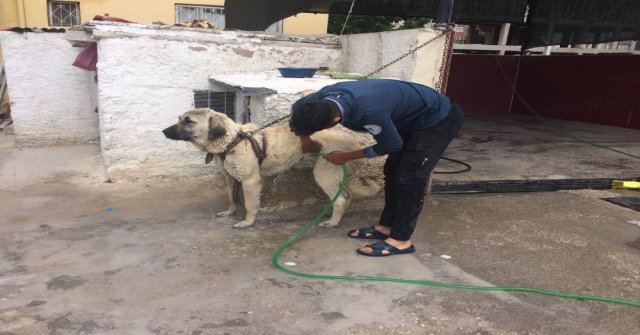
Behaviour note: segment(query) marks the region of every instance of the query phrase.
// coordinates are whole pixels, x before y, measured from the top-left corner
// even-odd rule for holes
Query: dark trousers
[[[419,216],[423,207],[425,192],[431,173],[435,167],[450,143],[461,128],[463,121],[462,111],[456,103],[452,102],[451,110],[447,117],[437,124],[426,129],[410,131],[397,130],[404,143],[401,150],[389,155],[384,165],[385,195],[385,206],[380,219],[380,225],[391,228],[390,238],[402,241],[409,240],[414,231]]]

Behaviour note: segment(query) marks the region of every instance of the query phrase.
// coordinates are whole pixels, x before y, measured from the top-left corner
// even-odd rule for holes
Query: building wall
[[[283,34],[326,34],[328,26],[328,14],[318,14],[302,13],[297,15],[286,18],[283,22]]]
[[[510,82],[515,84],[516,90],[525,102],[542,117],[600,124],[640,130],[640,57],[629,55],[608,55],[588,56],[567,55],[565,56],[532,56],[528,57],[510,56],[501,56],[497,57]],[[529,109],[513,92],[499,68],[495,56],[481,55],[453,55],[448,87],[447,95],[460,104],[465,114],[497,114],[511,113],[534,115]]]
[[[4,102],[9,102],[9,100],[8,89],[3,96],[0,96],[0,105]],[[0,115],[1,115],[6,112],[7,109],[8,111],[9,105],[8,104],[0,108]],[[3,56],[2,45],[0,42],[0,62],[4,61],[3,60]]]
[[[517,90],[528,104],[543,117],[600,124],[640,130],[640,57],[631,55],[599,55],[597,56],[570,56],[524,57],[518,75]],[[532,114],[527,107],[515,97],[511,113]]]
[[[440,83],[439,82],[443,64],[443,55],[445,51],[446,36],[444,35],[415,52],[413,56],[409,56],[406,58],[413,58],[414,64],[414,68],[409,80],[433,87],[437,89]],[[415,33],[416,40],[414,45],[400,45],[399,50],[402,54],[406,53],[409,47],[419,46],[435,37],[439,32],[425,31],[421,29],[410,30]],[[392,61],[388,59],[384,61]]]
[[[121,18],[140,23],[149,23],[159,21],[171,25],[175,23],[175,4],[216,6],[224,7],[224,0],[189,0],[185,1],[165,0],[77,0],[80,4],[80,22],[90,21],[95,15],[103,15],[107,13],[111,16]],[[44,0],[1,0],[0,5],[0,29],[18,26],[18,14],[16,5],[17,1],[24,1],[27,27],[45,27],[49,26],[48,17],[48,2]],[[283,23],[284,33],[293,34],[323,34],[327,33],[328,15],[324,14],[300,14],[296,17],[286,18]]]
[[[403,30],[378,33],[372,33],[343,36],[341,41],[345,60],[345,66],[348,72],[355,72],[365,75],[380,68],[408,52],[412,48],[417,46],[436,36],[436,32],[419,29]],[[414,81],[425,85],[434,87],[438,82],[442,63],[445,41],[443,37],[375,74],[380,77],[392,77],[400,79]]]
[[[211,32],[208,37],[195,41],[192,36],[188,41],[180,39],[179,33],[173,31],[171,39],[152,36],[102,38],[99,42],[98,92],[101,140],[103,159],[106,169],[106,177],[112,180],[135,180],[153,178],[191,178],[207,176],[216,177],[214,169],[208,174],[203,166],[204,155],[196,150],[190,143],[167,140],[161,130],[175,123],[179,115],[193,107],[193,89],[210,89],[208,78],[214,74],[257,72],[271,70],[282,65],[305,66],[317,66],[321,64],[333,64],[342,70],[341,51],[334,46],[326,46],[314,43],[269,42],[256,38],[242,38],[234,32]],[[129,25],[128,34],[135,33]],[[165,33],[159,29],[154,31],[160,34]],[[92,34],[97,35],[98,26]]]
[[[510,112],[512,97],[512,90],[501,72],[495,57],[491,55],[466,55],[454,54],[452,57],[448,83],[446,94],[460,105],[465,114],[505,114]],[[515,84],[517,66],[519,57],[514,56],[499,56],[498,59],[510,82]]]
[[[374,39],[373,47],[354,50],[312,43],[268,42],[258,39],[241,38],[233,32],[220,32],[219,36],[201,40],[182,41],[173,32],[171,39],[159,35],[119,38],[102,38],[99,43],[99,71],[98,97],[100,104],[101,145],[107,177],[114,181],[154,178],[191,178],[203,176],[203,155],[187,143],[167,140],[161,133],[162,129],[176,122],[177,116],[192,107],[194,89],[216,89],[208,81],[209,76],[216,74],[234,74],[266,71],[283,66],[327,66],[334,71],[350,72],[369,70],[361,66],[366,59],[390,61],[405,52],[396,50],[398,41],[416,44],[435,35],[418,29],[381,34],[367,34],[363,37],[355,35],[344,38],[346,45],[354,45],[350,39],[365,40]],[[441,61],[444,44],[443,38],[415,58],[410,56],[385,70],[386,77],[412,79],[431,86],[438,76],[436,63]],[[289,111],[291,105],[301,94],[294,91],[275,96],[257,96],[251,98],[251,121],[262,124]],[[381,161],[371,161],[368,171],[372,174],[379,173]],[[137,34],[165,34],[162,30],[141,28]],[[135,27],[123,26],[129,35],[136,34]],[[371,137],[359,135],[361,143],[371,143]],[[113,31],[119,27],[105,26],[95,28]],[[93,36],[102,35],[94,29]],[[430,64],[425,68],[421,67],[422,63]],[[241,100],[243,95],[238,94],[236,99]],[[211,168],[211,177],[217,177]],[[380,39],[385,43],[376,44]]]
[[[99,138],[98,125],[98,116],[95,112],[96,107],[94,73],[70,66],[82,48],[73,48],[66,40],[64,34],[56,33],[32,33],[20,34],[12,32],[0,32],[0,43],[4,57],[8,86],[8,91],[11,98],[11,111],[17,143],[23,146],[36,146],[87,143],[97,142]]]
[[[384,53],[392,52],[398,55],[403,53],[392,47],[393,41],[403,41],[414,44],[429,36],[418,30],[391,32],[392,38],[371,34],[367,37],[386,41],[381,45],[374,43],[371,48],[359,50],[337,48],[335,38],[310,38],[308,42],[290,42],[285,36],[282,41],[273,41],[273,34],[220,31],[129,24],[97,23],[87,35],[98,39],[98,84],[93,83],[93,74],[70,65],[82,48],[73,48],[63,34],[45,33],[29,33],[25,35],[9,32],[1,33],[0,43],[7,52],[10,93],[15,96],[15,133],[28,145],[75,143],[95,141],[99,136],[105,170],[105,180],[141,180],[153,178],[215,178],[220,176],[213,167],[203,166],[204,155],[188,143],[172,141],[165,138],[161,130],[175,123],[178,116],[193,107],[194,90],[213,89],[208,79],[215,74],[257,73],[283,66],[329,66],[333,71],[348,72],[371,70],[361,66],[355,59],[394,59]],[[292,90],[281,95],[253,97],[251,101],[252,121],[260,124],[289,111],[291,105],[302,93]],[[433,86],[434,73],[415,77],[421,63],[428,63],[432,72],[441,56],[420,60],[422,53],[416,53],[417,57],[411,56],[385,70],[385,77],[414,79]],[[381,160],[372,160],[367,172],[371,177],[380,173]],[[371,137],[359,133],[358,138],[364,144],[372,142]],[[351,39],[362,40],[358,35],[344,37],[345,43],[352,45]],[[99,114],[93,111],[98,104]]]
[[[17,4],[15,0],[4,0],[0,2],[0,30],[1,30],[7,27],[13,27],[19,25]]]

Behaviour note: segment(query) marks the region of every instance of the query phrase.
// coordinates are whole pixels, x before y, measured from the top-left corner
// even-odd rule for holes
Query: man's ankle
[[[402,240],[397,240],[390,237],[384,241],[394,246],[399,247],[408,247],[412,245],[411,241],[409,240],[404,241]]]
[[[389,235],[390,231],[390,227],[382,226],[378,224],[374,226],[375,229],[387,235]]]

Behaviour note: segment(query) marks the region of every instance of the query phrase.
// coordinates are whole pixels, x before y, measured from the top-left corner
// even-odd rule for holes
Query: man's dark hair
[[[331,102],[326,100],[318,100],[316,101],[311,101],[300,104],[293,112],[289,123],[292,131],[298,136],[309,136],[316,132],[330,127],[334,116],[334,112],[331,106]]]

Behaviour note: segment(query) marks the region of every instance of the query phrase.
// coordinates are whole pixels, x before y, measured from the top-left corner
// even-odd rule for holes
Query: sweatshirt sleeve
[[[360,125],[372,134],[377,143],[375,145],[365,148],[364,151],[365,156],[372,157],[388,154],[401,150],[403,142],[387,113],[379,112],[370,112],[361,120]]]

